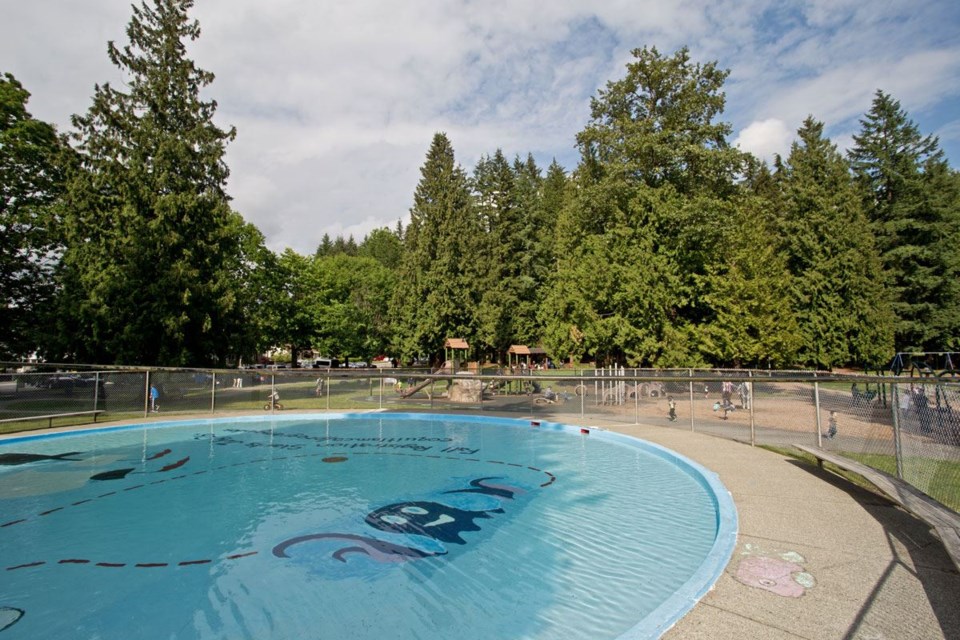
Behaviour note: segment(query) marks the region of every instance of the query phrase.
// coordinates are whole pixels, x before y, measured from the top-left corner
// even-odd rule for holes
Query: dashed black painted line
[[[57,565],[91,565],[102,568],[162,568],[211,564],[214,559],[194,559],[175,562],[143,562],[135,563],[113,562],[98,562],[85,558],[66,558],[55,561]],[[35,561],[27,563],[6,567],[5,571],[11,571],[53,564],[46,561]],[[223,560],[235,560],[257,555],[258,551],[251,551],[224,556]]]
[[[135,485],[115,491],[106,492],[95,497],[72,502],[69,506],[79,506],[100,499],[146,487],[205,473],[256,463],[269,461],[271,460],[262,458],[254,460],[223,465],[209,469],[201,470],[186,474],[160,479],[144,484]],[[445,459],[457,461],[485,462],[477,458],[462,458],[450,456],[427,455],[415,453],[399,452],[388,453],[381,451],[351,451],[349,455],[392,455],[436,459]],[[536,472],[543,473],[550,478],[548,482],[542,483],[540,487],[547,487],[556,481],[556,477],[551,473],[535,467],[495,460],[486,460],[487,463],[498,464],[529,469]],[[348,455],[328,452],[296,454],[291,458],[301,458],[337,455]],[[26,522],[31,518],[22,518],[0,524],[0,529]],[[60,506],[37,514],[38,518],[63,510],[67,506]],[[287,457],[273,458],[273,461],[286,461]]]

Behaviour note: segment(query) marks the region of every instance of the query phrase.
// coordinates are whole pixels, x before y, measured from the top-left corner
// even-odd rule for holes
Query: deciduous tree
[[[53,296],[53,271],[59,257],[60,245],[55,206],[64,189],[66,163],[70,160],[70,149],[57,134],[53,126],[32,118],[26,107],[30,95],[12,74],[0,74],[0,359],[24,358],[41,346],[46,314]]]

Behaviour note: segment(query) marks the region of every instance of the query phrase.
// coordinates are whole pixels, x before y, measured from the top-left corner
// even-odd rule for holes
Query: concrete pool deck
[[[929,526],[882,498],[830,473],[779,454],[723,438],[671,427],[624,424],[595,419],[582,422],[568,415],[539,415],[535,419],[599,428],[644,439],[676,451],[715,472],[732,495],[738,509],[739,533],[734,554],[714,588],[663,637],[668,640],[711,640],[848,639],[871,640],[960,639],[960,575]],[[209,418],[210,414],[164,415],[164,419]],[[483,415],[522,419],[530,416],[487,412]]]
[[[679,429],[592,421],[590,425],[640,438],[675,450],[717,473],[734,498],[739,514],[739,536],[733,557],[715,586],[696,607],[662,637],[670,640],[733,638],[765,640],[788,639],[960,639],[960,575],[931,527],[884,499],[830,473],[771,452],[729,440]]]

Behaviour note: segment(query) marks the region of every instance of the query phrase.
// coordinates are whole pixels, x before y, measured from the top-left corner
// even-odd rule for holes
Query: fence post
[[[582,392],[580,395],[581,412],[580,416],[582,422],[585,418],[585,406],[584,408],[585,403],[586,387],[581,377],[579,385],[582,386]]]
[[[214,371],[211,378],[211,414],[215,413],[216,407],[216,387],[217,375]]]
[[[275,409],[276,402],[275,401],[275,373],[271,373],[271,393],[268,402],[270,406],[270,413],[273,414]]]
[[[692,380],[689,383],[689,393],[690,415],[690,421],[691,431],[695,431],[694,410],[694,384]],[[693,369],[689,369],[688,372],[690,377],[693,378]]]
[[[94,399],[94,403],[93,408],[94,411],[98,410],[98,404],[100,383],[99,379],[100,373],[95,371]]]
[[[891,399],[892,397],[891,407],[893,420],[895,452],[896,470],[897,478],[903,479],[903,460],[902,451],[901,432],[899,420],[899,386],[895,383],[891,383]]]
[[[145,384],[144,407],[144,418],[148,417],[149,413],[150,405],[150,372],[148,369],[145,373]]]
[[[747,399],[750,415],[751,446],[755,446],[755,416],[754,407],[755,403],[754,388],[752,377],[752,371],[750,371],[749,375],[751,379],[747,383],[748,394]]]
[[[379,391],[379,408],[382,409],[383,407],[384,383],[384,379],[382,373],[379,379],[380,380]]]
[[[819,382],[815,380],[814,383],[814,396],[816,416],[815,425],[817,433],[817,446],[822,448],[822,434],[820,408]],[[816,372],[814,372],[814,377],[816,377]]]
[[[326,391],[326,409],[329,410],[330,408],[330,376],[328,375],[326,379],[326,385],[325,383]]]
[[[639,381],[635,378],[634,382],[635,412],[635,424],[639,424]],[[636,369],[633,374],[636,375]]]

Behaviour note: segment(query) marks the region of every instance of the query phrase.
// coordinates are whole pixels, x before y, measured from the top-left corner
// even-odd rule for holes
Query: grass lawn
[[[924,476],[930,479],[927,487],[918,486],[919,489],[955,511],[960,511],[960,462],[915,458],[906,458],[904,462],[905,480],[912,483],[911,470],[925,470]],[[843,452],[845,456],[874,468],[881,470],[896,477],[896,461],[894,456],[886,455]],[[877,493],[877,489],[868,481],[858,474],[837,467],[825,461],[824,466],[832,472],[865,489]],[[817,466],[817,459],[811,455],[789,447],[762,445],[763,448],[803,461],[812,466]]]

